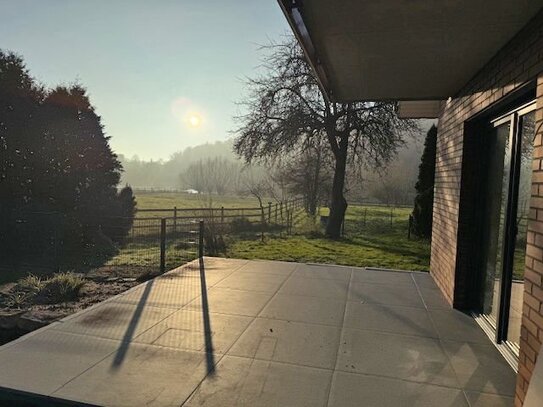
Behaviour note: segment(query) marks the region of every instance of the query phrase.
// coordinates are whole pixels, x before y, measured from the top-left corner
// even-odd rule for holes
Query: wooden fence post
[[[264,242],[264,238],[265,222],[265,217],[264,208],[261,203],[260,205],[261,215],[261,242]]]
[[[165,271],[166,253],[166,219],[162,217],[160,227],[160,273],[164,273]]]
[[[291,216],[291,212],[289,208],[287,207],[286,211],[287,223],[287,234],[291,235]]]

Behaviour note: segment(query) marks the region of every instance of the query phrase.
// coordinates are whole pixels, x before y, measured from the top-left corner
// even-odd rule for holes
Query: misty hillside
[[[128,158],[119,153],[119,158],[124,168],[124,172],[121,181],[123,185],[128,184],[135,188],[180,188],[179,181],[179,174],[182,173],[192,164],[199,161],[217,157],[222,157],[229,160],[234,161],[238,160],[232,150],[233,144],[233,140],[219,141],[213,143],[207,143],[187,148],[181,151],[174,152],[168,160],[153,160],[147,161],[141,160],[136,156]]]
[[[233,140],[211,142],[184,149],[173,153],[168,160],[141,160],[136,156],[128,158],[120,154],[119,158],[124,168],[122,179],[122,184],[128,184],[137,189],[163,188],[168,189],[183,189],[189,186],[181,185],[180,174],[184,173],[191,164],[219,157],[235,163],[242,164],[242,161],[232,152]],[[386,173],[371,172],[371,169],[367,170],[363,179],[351,181],[349,188],[349,195],[355,196],[359,199],[383,199],[389,189],[402,190],[404,194],[413,195],[418,172],[418,168],[426,132],[434,122],[433,120],[420,120],[421,133],[415,138],[406,140],[405,146],[399,150],[397,157],[387,168]],[[410,197],[403,200],[411,200]]]

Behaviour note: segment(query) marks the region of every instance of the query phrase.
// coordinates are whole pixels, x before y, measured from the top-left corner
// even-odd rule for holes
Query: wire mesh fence
[[[125,268],[139,269],[141,273],[157,274],[176,267],[198,257],[199,227],[197,220],[183,220],[168,218],[134,218],[132,226],[117,254],[107,261],[103,267],[115,269],[120,267]]]
[[[62,271],[87,272],[136,277],[143,275],[154,275],[179,266],[198,257],[200,237],[200,219],[205,223],[203,243],[208,254],[217,254],[224,251],[224,239],[231,236],[260,237],[271,234],[290,234],[304,211],[302,199],[266,204],[259,207],[174,209],[174,216],[164,217],[156,214],[168,214],[166,210],[139,211],[152,216],[139,216],[134,218],[106,217],[99,219],[88,219],[84,222],[66,214],[46,212],[19,213],[5,220],[5,226],[0,233],[0,273],[16,270],[36,273]]]
[[[0,233],[0,281],[9,281],[8,274],[17,275],[28,273],[43,274],[60,271],[71,271],[83,273],[96,273],[137,278],[142,275],[154,275],[183,264],[198,257],[199,227],[197,219],[185,220],[166,218],[136,218],[108,217],[83,223],[65,214],[47,212],[18,214],[10,219],[3,219],[5,228]]]
[[[347,210],[343,227],[343,235],[348,236],[355,235],[360,233],[371,234],[396,233],[409,235],[410,227],[410,219],[412,208],[408,207],[403,207],[350,204]]]

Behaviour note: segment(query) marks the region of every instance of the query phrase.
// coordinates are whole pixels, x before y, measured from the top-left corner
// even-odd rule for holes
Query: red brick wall
[[[543,340],[543,140],[543,75],[540,74],[537,83],[536,136],[534,140],[534,154],[532,182],[532,195],[530,205],[530,216],[528,224],[527,249],[525,276],[525,285],[523,315],[521,331],[521,348],[519,364],[519,374],[517,380],[517,391],[515,405],[521,406],[529,384],[531,375]],[[542,47],[539,52],[543,52]]]
[[[465,227],[470,219],[464,215],[466,204],[466,180],[462,181],[463,164],[465,169],[465,123],[475,115],[499,102],[539,76],[537,91],[538,108],[537,113],[538,126],[543,123],[543,74],[543,24],[543,11],[535,18],[513,39],[456,95],[444,104],[439,118],[434,201],[432,252],[430,270],[436,282],[450,303],[459,308],[469,307],[467,294],[468,280],[472,278],[465,253],[471,244]],[[520,406],[523,401],[540,345],[543,340],[543,132],[539,127],[536,139],[531,207],[526,266],[525,300],[521,344],[519,372],[515,405]]]

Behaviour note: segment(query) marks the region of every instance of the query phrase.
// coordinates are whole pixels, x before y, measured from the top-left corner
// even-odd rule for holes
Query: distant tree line
[[[274,162],[247,166],[232,153],[233,144],[227,141],[200,145],[177,152],[167,161],[146,161],[135,157],[131,159],[121,156],[124,171],[122,180],[134,186],[145,189],[161,188],[181,190],[193,189],[202,194],[215,195],[242,195],[247,193],[247,174],[255,171],[259,174],[257,178],[265,176],[275,192],[267,196],[304,196],[306,204],[306,209],[313,214],[317,207],[329,204],[334,168],[331,153],[324,148],[309,144],[293,150]],[[416,193],[415,186],[422,147],[423,132],[405,140],[405,144],[398,148],[397,156],[384,168],[367,168],[363,174],[352,168],[347,169],[345,183],[345,195],[347,199],[356,202],[373,202],[391,205],[401,205],[412,204]],[[422,121],[420,126],[425,129],[430,127],[431,121]]]
[[[136,204],[131,188],[127,187],[117,191],[123,167],[111,149],[100,118],[96,113],[82,85],[60,86],[48,90],[32,78],[21,57],[9,52],[0,51],[0,257],[2,262],[15,265],[19,262],[55,257],[59,264],[81,265],[85,263],[102,262],[115,253],[116,245],[121,244],[131,226]]]
[[[124,169],[121,179],[122,183],[126,183],[131,185],[135,188],[176,188],[180,187],[187,188],[181,176],[191,164],[219,157],[230,162],[241,163],[232,151],[232,142],[228,141],[218,141],[214,143],[207,143],[181,150],[174,153],[167,159],[153,160],[146,160],[142,159],[136,155],[130,158],[123,155],[119,155],[119,159]]]

